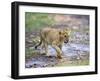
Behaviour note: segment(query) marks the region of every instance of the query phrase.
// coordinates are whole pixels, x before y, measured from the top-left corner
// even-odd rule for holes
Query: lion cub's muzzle
[[[67,39],[63,42],[66,43],[70,42],[69,41],[69,39]]]

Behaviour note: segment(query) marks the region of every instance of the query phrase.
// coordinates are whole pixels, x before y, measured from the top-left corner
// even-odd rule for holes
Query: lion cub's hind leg
[[[50,56],[48,52],[48,44],[46,43],[44,43],[44,47],[46,56]]]

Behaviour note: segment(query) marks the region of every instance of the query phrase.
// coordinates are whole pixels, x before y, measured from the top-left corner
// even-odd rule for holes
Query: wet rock
[[[36,68],[40,67],[40,65],[35,63],[34,62],[33,67]]]
[[[26,65],[25,68],[32,68],[32,65]]]
[[[52,59],[49,61],[54,62],[54,60]]]
[[[53,67],[54,67],[54,65],[50,65]]]

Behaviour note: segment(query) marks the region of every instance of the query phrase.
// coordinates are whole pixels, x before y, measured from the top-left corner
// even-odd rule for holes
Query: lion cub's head
[[[60,36],[60,39],[64,41],[64,43],[68,43],[69,41],[69,36],[71,32],[71,31],[67,29],[64,29],[59,32]]]

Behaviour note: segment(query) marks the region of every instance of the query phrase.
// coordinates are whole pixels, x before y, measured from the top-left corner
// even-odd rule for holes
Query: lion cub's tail
[[[37,49],[39,45],[40,46],[42,43],[41,37],[40,40],[39,44],[35,46],[35,49]]]

